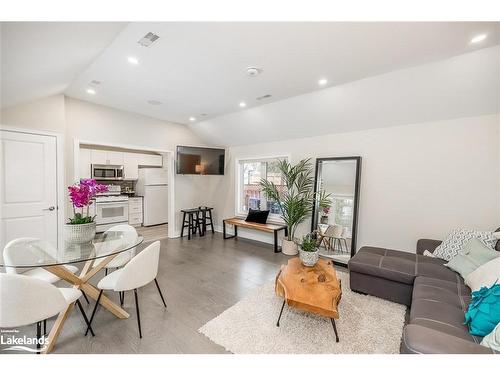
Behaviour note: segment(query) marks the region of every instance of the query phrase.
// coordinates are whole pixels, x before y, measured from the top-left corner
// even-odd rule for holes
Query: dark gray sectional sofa
[[[375,247],[362,247],[349,262],[350,286],[353,291],[371,295],[410,306],[409,322],[404,328],[401,349],[401,353],[475,354],[496,352],[479,344],[482,338],[470,335],[464,321],[464,316],[471,298],[471,291],[465,284],[461,276],[443,265],[447,261],[422,255],[425,250],[433,252],[442,241],[422,239],[417,242],[416,254],[401,251]],[[500,240],[496,247],[499,251]]]

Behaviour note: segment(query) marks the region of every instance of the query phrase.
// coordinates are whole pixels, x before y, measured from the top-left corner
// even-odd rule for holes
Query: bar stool
[[[188,228],[188,240],[190,240],[192,235],[196,235],[197,230],[201,237],[202,231],[200,225],[200,216],[199,218],[200,211],[197,207],[192,209],[184,209],[180,211],[183,213],[182,223],[183,222],[181,230],[181,238],[184,234],[184,228]],[[186,215],[188,215],[188,219],[186,221]]]
[[[214,233],[214,229],[212,216],[212,212],[213,208],[204,206],[200,206],[198,209],[201,214],[201,227],[202,233],[201,231],[201,236],[204,236],[206,232],[206,228],[210,225],[210,226],[212,233]]]

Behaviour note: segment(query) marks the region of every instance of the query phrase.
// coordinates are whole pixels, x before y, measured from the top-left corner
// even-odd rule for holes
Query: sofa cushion
[[[496,352],[493,349],[478,345],[474,342],[451,335],[426,327],[414,324],[410,324],[404,327],[402,342],[402,353],[419,353],[424,354],[428,353],[437,354],[492,354]]]
[[[418,299],[413,299],[410,314],[410,323],[427,327],[447,334],[478,343],[481,341],[477,339],[469,334],[467,326],[463,323],[465,322],[463,309],[452,304],[433,299],[420,298]]]
[[[349,269],[353,271],[411,285],[413,283],[416,276],[425,276],[448,281],[456,282],[461,279],[458,274],[444,266],[445,261],[439,258],[426,257],[422,255],[383,248],[371,247],[362,247],[349,262]]]
[[[366,274],[411,285],[415,277],[415,262],[416,254],[412,254],[383,248],[371,247],[362,247],[349,262],[349,269],[355,272]]]

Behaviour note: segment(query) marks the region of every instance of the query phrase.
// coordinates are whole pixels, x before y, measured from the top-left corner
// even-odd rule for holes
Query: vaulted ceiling
[[[461,22],[417,23],[337,23],[137,23],[2,23],[1,52],[1,102],[4,107],[59,93],[76,98],[177,123],[189,123],[191,117],[205,121],[235,112],[240,112],[265,104],[397,70],[448,58],[498,44],[500,40],[499,23]],[[156,34],[160,38],[148,47],[141,46],[138,41],[149,32]],[[482,43],[470,44],[470,39],[479,34],[486,34],[487,38]],[[247,67],[256,67],[262,70],[259,75],[251,77],[246,74]],[[320,87],[317,81],[323,77],[328,83]],[[239,106],[242,101],[247,105],[244,109]],[[257,99],[267,94],[269,98]]]

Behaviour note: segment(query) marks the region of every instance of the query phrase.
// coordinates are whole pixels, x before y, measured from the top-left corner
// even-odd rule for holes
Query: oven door
[[[128,201],[123,201],[119,202],[100,202],[96,203],[96,225],[119,223],[128,222]]]

